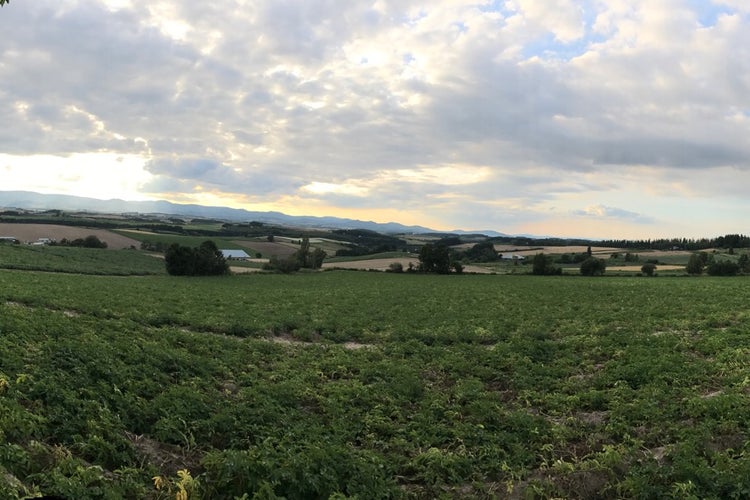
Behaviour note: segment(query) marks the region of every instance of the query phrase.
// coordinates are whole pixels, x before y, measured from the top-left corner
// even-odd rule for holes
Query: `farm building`
[[[244,250],[228,249],[222,249],[221,252],[223,256],[226,260],[245,260],[251,258]]]
[[[524,256],[510,253],[504,253],[506,254],[501,254],[500,257],[503,260],[524,260],[525,258]]]
[[[16,238],[11,236],[7,237],[6,236],[2,236],[1,238],[0,236],[0,243],[5,243],[16,244],[20,241]]]

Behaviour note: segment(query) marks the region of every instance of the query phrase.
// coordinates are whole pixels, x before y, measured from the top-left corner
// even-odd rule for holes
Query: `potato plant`
[[[547,276],[441,276],[348,272],[191,278],[166,276],[94,276],[2,270],[0,282],[0,497],[13,499],[42,494],[74,498],[277,498],[479,498],[511,496],[537,498],[669,497],[740,498],[750,496],[748,438],[750,379],[745,371],[750,321],[747,278],[599,278]]]

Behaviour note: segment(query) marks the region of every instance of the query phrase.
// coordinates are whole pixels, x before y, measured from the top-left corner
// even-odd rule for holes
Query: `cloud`
[[[198,191],[261,203],[295,199],[345,208],[402,208],[458,226],[480,225],[506,231],[524,220],[542,220],[553,206],[571,215],[596,199],[627,207],[619,201],[638,196],[653,219],[612,210],[601,216],[639,222],[674,220],[678,202],[655,185],[644,189],[661,193],[658,201],[641,192],[637,176],[643,174],[695,196],[722,196],[722,190],[750,179],[750,48],[749,12],[742,2],[599,0],[510,1],[496,2],[381,0],[372,3],[305,0],[190,2],[159,0],[142,5],[117,0],[37,1],[1,10],[0,29],[5,39],[0,51],[0,123],[11,124],[0,137],[0,150],[15,156],[84,154],[137,155],[144,166],[144,192],[183,199]],[[693,184],[693,178],[710,179],[712,174],[723,180]]]
[[[618,208],[601,205],[593,205],[585,208],[585,209],[574,211],[573,214],[579,216],[600,218],[609,219],[622,219],[635,222],[647,224],[654,222],[653,218],[634,212]]]

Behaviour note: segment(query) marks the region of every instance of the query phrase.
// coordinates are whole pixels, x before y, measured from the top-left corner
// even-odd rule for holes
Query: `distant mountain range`
[[[125,214],[129,213],[170,215],[183,217],[216,219],[231,222],[247,222],[254,221],[270,224],[285,226],[330,229],[365,229],[385,233],[409,233],[413,234],[426,233],[477,234],[491,236],[508,236],[495,231],[438,231],[420,226],[408,226],[395,222],[381,223],[334,217],[292,216],[277,212],[259,212],[233,208],[187,204],[177,204],[166,201],[127,201],[118,199],[102,200],[92,198],[55,194],[46,194],[24,191],[0,191],[0,206],[6,209],[45,210],[86,211],[100,213]]]

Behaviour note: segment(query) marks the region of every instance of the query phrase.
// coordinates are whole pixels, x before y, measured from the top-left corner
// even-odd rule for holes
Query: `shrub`
[[[585,276],[602,276],[605,272],[606,266],[606,262],[602,259],[591,257],[581,263],[580,269],[580,273]]]
[[[388,271],[390,272],[399,273],[403,273],[404,271],[403,264],[400,262],[394,262],[389,265]]]
[[[562,269],[556,266],[554,266],[552,257],[548,256],[543,253],[539,253],[534,256],[532,263],[532,274],[537,275],[553,275],[562,273]]]
[[[734,276],[740,273],[740,265],[735,262],[727,260],[721,260],[712,262],[708,265],[707,270],[708,274],[712,276]]]
[[[649,276],[653,276],[655,271],[657,267],[655,264],[656,263],[648,262],[641,267],[641,272],[646,275]]]

